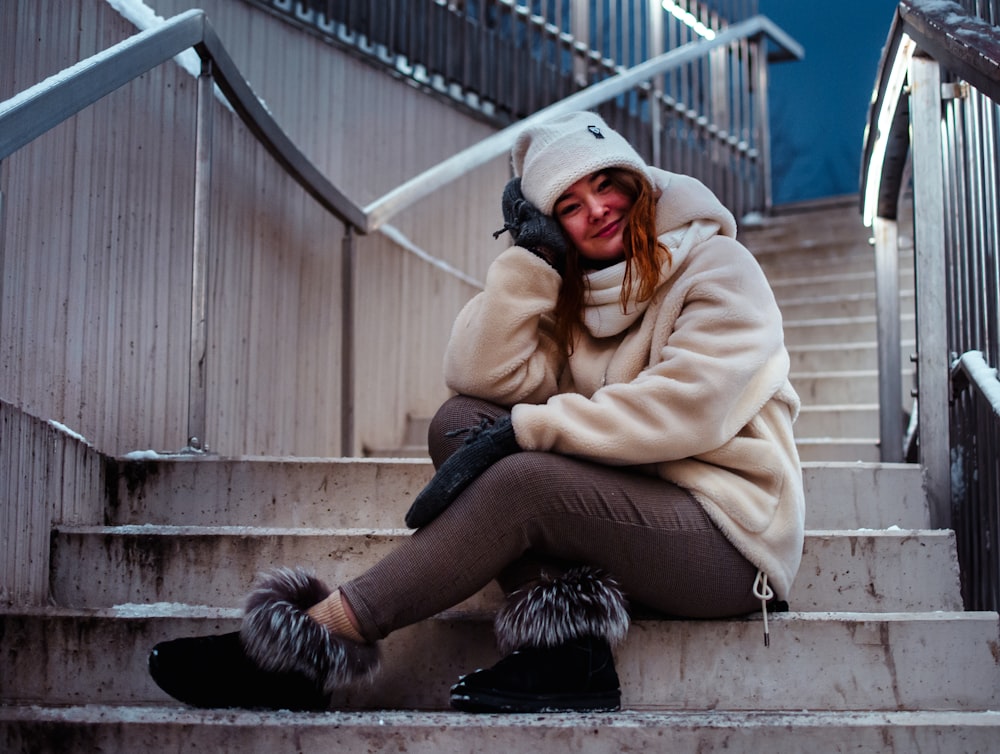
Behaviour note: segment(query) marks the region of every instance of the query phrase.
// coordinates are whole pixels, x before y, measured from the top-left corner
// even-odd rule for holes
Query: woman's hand
[[[509,231],[515,244],[532,252],[544,260],[558,272],[563,275],[568,244],[558,221],[542,213],[523,196],[520,177],[515,177],[508,182],[503,192],[501,203],[505,226],[494,234],[495,238],[505,231]]]

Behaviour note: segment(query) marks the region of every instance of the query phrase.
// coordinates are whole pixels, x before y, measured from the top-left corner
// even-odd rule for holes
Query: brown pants
[[[363,636],[370,642],[462,602],[496,578],[507,593],[545,573],[552,575],[575,565],[599,566],[618,580],[630,601],[676,617],[719,618],[749,613],[760,605],[751,592],[757,569],[733,547],[690,494],[672,483],[622,467],[607,466],[552,453],[522,452],[504,458],[482,473],[439,517],[410,536],[377,565],[339,588],[356,615]],[[436,468],[464,442],[463,436],[447,436],[450,431],[477,425],[483,415],[494,419],[506,410],[481,400],[458,396],[444,403],[432,422],[429,433],[431,456]]]

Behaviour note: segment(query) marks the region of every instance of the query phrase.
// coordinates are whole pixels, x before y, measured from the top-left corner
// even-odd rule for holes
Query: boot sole
[[[583,694],[518,695],[519,694],[477,690],[456,690],[451,694],[450,701],[452,708],[461,711],[483,713],[537,713],[560,712],[608,712],[620,710],[620,691]]]

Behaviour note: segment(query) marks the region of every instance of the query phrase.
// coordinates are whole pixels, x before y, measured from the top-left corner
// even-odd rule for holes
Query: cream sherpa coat
[[[786,600],[801,559],[804,522],[802,475],[791,428],[800,402],[788,381],[789,359],[784,345],[781,315],[757,260],[736,240],[733,216],[703,184],[691,178],[650,168],[661,194],[657,210],[658,229],[673,258],[664,266],[662,283],[651,300],[622,313],[618,301],[625,263],[590,274],[585,327],[567,361],[551,336],[551,317],[561,277],[535,254],[515,246],[502,253],[489,268],[484,291],[472,299],[457,317],[446,353],[445,373],[448,386],[457,392],[512,406],[512,421],[518,443],[527,450],[553,451],[611,465],[637,465],[689,490],[734,545],[768,577],[778,596]]]

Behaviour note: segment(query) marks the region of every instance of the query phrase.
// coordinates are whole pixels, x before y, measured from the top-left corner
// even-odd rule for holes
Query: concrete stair
[[[409,531],[404,529],[351,529],[141,526],[57,527],[53,533],[52,596],[58,605],[83,605],[97,608],[144,601],[194,603],[238,607],[262,565],[310,564],[332,583],[340,583],[382,560]],[[961,598],[955,588],[957,572],[941,567],[956,549],[953,532],[921,529],[811,531],[807,534],[801,575],[796,582],[796,607],[811,611],[859,611],[962,610]],[[498,608],[501,594],[485,590],[468,606],[488,610]],[[80,563],[90,564],[86,570],[78,568]]]
[[[791,380],[802,398],[802,410],[795,428],[801,459],[823,461],[879,461],[878,372],[873,248],[870,243],[870,231],[861,224],[856,196],[834,198],[786,207],[760,225],[741,229],[741,241],[754,253],[768,277],[785,320],[785,334],[792,365]],[[914,386],[914,369],[911,361],[915,340],[912,249],[911,239],[901,238],[899,269],[901,324],[901,358],[904,391]]]
[[[412,419],[411,458],[321,459],[170,457],[107,460],[103,520],[52,526],[49,605],[0,607],[3,662],[0,678],[0,751],[309,750],[440,752],[579,751],[996,751],[1000,733],[1000,671],[1000,635],[997,614],[962,610],[954,532],[929,529],[919,466],[878,463],[874,320],[867,312],[872,259],[854,202],[830,201],[782,213],[746,233],[745,241],[771,276],[790,332],[803,337],[791,345],[795,385],[804,399],[799,428],[807,501],[807,541],[789,612],[770,615],[771,647],[763,646],[761,615],[717,622],[638,618],[617,658],[623,693],[623,712],[591,715],[471,715],[447,711],[448,688],[459,675],[496,660],[490,621],[501,595],[492,586],[445,613],[394,634],[383,643],[384,669],[374,686],[343,694],[329,713],[194,710],[171,701],[144,672],[148,650],[161,639],[236,629],[240,602],[258,569],[306,563],[333,584],[371,565],[409,531],[401,528],[403,512],[433,472],[419,437],[426,420]]]

